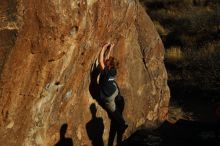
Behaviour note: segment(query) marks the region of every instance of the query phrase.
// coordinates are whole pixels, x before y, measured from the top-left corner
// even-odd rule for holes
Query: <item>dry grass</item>
[[[182,52],[180,47],[172,47],[168,49],[167,49],[165,54],[165,58],[170,61],[172,61],[183,60],[184,56],[183,52]]]
[[[216,0],[140,0],[143,5],[146,6],[146,10],[151,17],[157,29],[160,34],[165,45],[166,50],[165,61],[168,71],[169,79],[173,81],[178,80],[182,80],[187,82],[198,88],[216,89],[220,88],[220,29],[220,1]]]
[[[180,107],[174,106],[170,106],[169,109],[167,121],[168,121],[173,124],[175,124],[177,121],[183,119],[181,120],[194,121],[196,120],[196,117],[192,114],[194,113],[188,112],[184,112],[182,108]]]
[[[161,35],[167,49],[173,46],[179,46],[183,49],[192,48],[197,48],[203,46],[213,40],[218,39],[220,30],[220,4],[217,4],[217,1],[201,0],[165,0],[167,1],[161,0],[141,0],[142,4],[146,6],[147,11],[155,23],[156,27]],[[165,32],[160,30],[166,30]]]

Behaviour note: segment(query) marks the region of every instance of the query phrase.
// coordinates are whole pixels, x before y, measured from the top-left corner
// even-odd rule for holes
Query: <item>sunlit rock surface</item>
[[[115,43],[114,56],[118,58],[120,63],[117,80],[125,100],[125,105],[124,116],[129,126],[124,136],[127,137],[140,126],[147,126],[148,122],[157,124],[166,119],[168,109],[169,97],[169,89],[167,85],[167,75],[163,61],[164,57],[164,50],[162,42],[150,19],[140,4],[133,0],[51,0],[2,0],[0,4],[0,69],[1,73],[0,86],[0,145],[7,146],[35,146],[33,145],[51,146],[55,145],[60,139],[60,128],[65,122],[68,125],[66,137],[71,138],[74,145],[92,145],[86,130],[86,125],[91,119],[90,105],[95,102],[97,109],[97,117],[101,117],[105,128],[103,136],[104,143],[106,144],[108,139],[109,125],[110,121],[106,113],[91,96],[89,90],[91,65],[94,63],[103,44],[109,41]]]

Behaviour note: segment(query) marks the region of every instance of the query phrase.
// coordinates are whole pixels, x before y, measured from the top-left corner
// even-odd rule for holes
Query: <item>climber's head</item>
[[[105,63],[105,64],[110,71],[110,72],[112,76],[116,76],[118,67],[119,67],[119,63],[117,59],[113,57],[108,57],[110,58],[106,60]]]
[[[65,134],[67,130],[68,125],[65,123],[61,126],[60,131],[60,137],[61,139],[65,137]]]

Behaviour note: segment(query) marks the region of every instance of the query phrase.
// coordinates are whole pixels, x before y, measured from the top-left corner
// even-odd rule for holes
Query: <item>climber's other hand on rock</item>
[[[106,49],[112,44],[108,43],[104,45],[102,49],[104,50],[108,50]]]

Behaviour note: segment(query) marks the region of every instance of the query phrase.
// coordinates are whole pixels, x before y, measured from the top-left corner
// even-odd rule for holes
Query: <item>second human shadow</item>
[[[104,146],[103,138],[102,138],[104,130],[104,128],[103,119],[100,117],[96,117],[97,109],[96,110],[96,106],[94,103],[90,105],[90,110],[92,115],[92,119],[86,124],[86,128],[89,139],[92,141],[92,145],[95,146]]]

